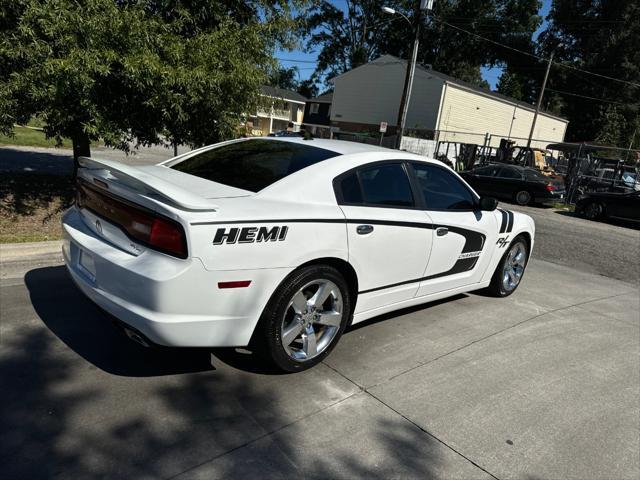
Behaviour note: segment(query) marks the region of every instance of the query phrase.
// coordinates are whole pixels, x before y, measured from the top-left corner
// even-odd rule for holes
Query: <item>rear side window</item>
[[[308,166],[339,155],[339,153],[309,145],[275,140],[248,140],[226,145],[203,152],[171,166],[171,168],[199,177],[226,185],[250,191],[257,192],[285,177]]]
[[[342,199],[344,203],[353,204],[361,204],[363,201],[363,199],[357,174],[353,173],[341,179],[339,187],[342,193]]]
[[[502,168],[499,173],[498,175],[500,178],[513,179],[522,179],[522,175],[521,175],[520,171],[513,168]]]
[[[498,167],[494,166],[487,166],[485,167],[478,168],[474,170],[473,169],[473,173],[480,176],[494,176],[496,175],[498,171]]]
[[[458,178],[448,171],[442,168],[427,164],[413,164],[413,168],[421,191],[423,195],[425,205],[427,210],[469,210],[474,208],[475,202],[474,196]]]
[[[335,184],[337,196],[341,204],[386,207],[413,207],[415,203],[408,177],[401,163],[387,163],[374,166],[363,167],[339,179]]]
[[[388,164],[362,169],[359,173],[365,203],[370,205],[389,206],[401,206],[412,207],[414,203],[413,197],[409,180],[401,164]]]

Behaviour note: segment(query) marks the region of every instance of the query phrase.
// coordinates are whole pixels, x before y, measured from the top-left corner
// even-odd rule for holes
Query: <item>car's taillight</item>
[[[183,228],[178,222],[159,215],[152,211],[115,197],[108,193],[99,191],[94,187],[88,185],[84,182],[79,182],[77,203],[80,208],[86,208],[121,228],[130,238],[164,253],[181,258],[187,258],[187,250],[185,233]]]
[[[181,226],[175,223],[156,217],[152,225],[148,243],[152,246],[160,250],[171,252],[177,256],[182,258],[186,257],[186,246],[184,240],[184,232]]]
[[[558,190],[558,188],[557,186],[550,183],[546,185],[546,189],[550,192],[557,190]]]

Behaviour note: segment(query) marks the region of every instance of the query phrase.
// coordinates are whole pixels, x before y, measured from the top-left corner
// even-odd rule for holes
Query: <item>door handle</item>
[[[448,228],[444,227],[440,227],[436,229],[436,232],[437,236],[443,236],[447,235],[448,231]]]
[[[357,233],[361,235],[365,235],[371,233],[374,229],[375,228],[371,225],[359,225],[357,228]]]

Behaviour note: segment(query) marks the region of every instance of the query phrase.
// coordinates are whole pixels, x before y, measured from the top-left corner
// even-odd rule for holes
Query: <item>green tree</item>
[[[244,112],[254,111],[260,87],[276,64],[272,54],[276,47],[293,46],[295,21],[290,4],[282,0],[243,2],[236,1],[154,0],[0,0],[0,132],[9,133],[15,123],[24,123],[34,114],[43,119],[45,132],[51,138],[71,137],[75,156],[90,154],[90,142],[102,137],[106,144],[127,150],[132,141],[142,144],[170,142],[198,145],[236,136]]]
[[[288,90],[295,91],[299,88],[298,75],[299,71],[297,67],[284,67],[280,66],[270,75],[269,82],[271,86],[282,88]]]
[[[625,117],[619,111],[615,105],[610,105],[607,107],[601,107],[600,118],[601,123],[600,123],[597,135],[595,139],[597,143],[605,145],[618,146],[623,146],[624,138],[627,125]]]
[[[589,0],[577,2],[573,0],[554,0],[548,18],[549,26],[541,36],[542,54],[546,56],[555,48],[555,59],[560,63],[617,79],[627,83],[591,75],[587,73],[556,65],[552,68],[549,79],[549,87],[555,91],[549,94],[563,99],[562,114],[570,120],[566,139],[580,141],[598,140],[627,149],[633,138],[635,148],[640,147],[640,135],[634,135],[635,128],[640,121],[640,58],[640,5],[639,1]],[[584,97],[576,97],[560,92],[575,93]],[[619,128],[619,134],[614,131]]]
[[[480,70],[481,66],[497,66],[509,64],[515,56],[513,51],[470,35],[455,28],[460,28],[515,48],[533,52],[532,35],[542,20],[537,14],[540,6],[539,0],[436,0],[433,12],[424,19],[418,56],[419,63],[432,65],[434,69],[480,86],[484,86]],[[413,42],[413,30],[400,15],[389,15],[382,12],[382,6],[389,6],[413,20],[414,8],[418,0],[346,0],[346,12],[325,0],[316,0],[305,24],[309,50],[320,49],[316,73],[320,79],[325,80],[385,54],[390,54],[403,58],[409,58]]]

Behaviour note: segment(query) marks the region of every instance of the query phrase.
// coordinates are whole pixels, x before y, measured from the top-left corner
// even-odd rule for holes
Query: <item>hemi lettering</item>
[[[270,229],[267,227],[260,227],[257,234],[256,240],[257,242],[270,241],[274,241],[278,240],[278,235],[280,231],[280,227],[275,226]],[[288,227],[284,227],[285,229]]]
[[[281,227],[280,233],[278,237],[278,241],[284,241],[286,237],[288,231],[288,227],[286,226],[282,226],[284,227]]]
[[[238,236],[240,228],[230,228],[228,233],[225,228],[219,228],[216,232],[213,242],[214,245],[219,245],[225,242],[231,244],[236,243]]]

